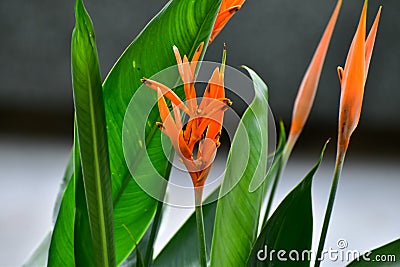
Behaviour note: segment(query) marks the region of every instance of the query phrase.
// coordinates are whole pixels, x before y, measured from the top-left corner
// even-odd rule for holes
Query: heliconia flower
[[[340,67],[338,67],[338,73],[341,86],[341,91],[339,115],[338,146],[338,155],[341,156],[346,152],[351,135],[357,126],[358,124],[361,112],[364,89],[376,36],[381,12],[381,6],[379,9],[374,22],[367,39],[365,39],[366,33],[367,0],[365,0],[358,27],[350,47],[346,61],[344,70]]]
[[[290,131],[287,143],[285,149],[286,156],[288,157],[303,128],[308,117],[315,97],[322,69],[333,31],[338,17],[342,2],[342,0],[338,0],[335,8],[328,23],[321,39],[303,79],[298,91],[294,106]]]
[[[245,1],[246,0],[222,0],[222,1],[213,29],[209,40],[209,44],[211,43],[220,32],[233,15],[239,10]]]
[[[186,100],[186,104],[168,87],[158,82],[143,77],[142,82],[149,87],[157,91],[158,97],[158,106],[160,115],[162,122],[158,122],[157,125],[163,133],[167,135],[180,159],[184,163],[190,174],[195,188],[199,188],[203,186],[213,162],[217,149],[220,145],[219,140],[221,133],[224,113],[232,103],[229,99],[225,98],[224,87],[224,75],[226,52],[225,47],[221,67],[215,69],[210,79],[200,104],[197,103],[196,92],[194,86],[196,65],[204,45],[202,42],[196,50],[191,62],[189,62],[186,56],[182,59],[177,47],[173,47],[174,52],[177,62],[178,70],[184,85],[184,89]],[[185,126],[183,125],[181,115],[182,110],[189,118]],[[172,106],[172,113],[170,110],[164,97],[168,98],[171,102]],[[197,145],[197,153],[195,153]]]

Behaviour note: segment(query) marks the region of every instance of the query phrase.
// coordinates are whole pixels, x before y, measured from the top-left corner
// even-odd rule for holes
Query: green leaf
[[[187,267],[191,266],[195,267],[200,266],[199,245],[198,239],[195,213],[193,213],[161,251],[154,261],[153,266],[168,267],[184,266]],[[215,217],[215,211],[218,203],[215,201],[203,206],[203,211],[206,245],[207,249],[210,250],[213,233],[213,229]],[[210,199],[214,199],[218,196],[219,190],[217,190],[209,196],[205,202],[208,203]]]
[[[282,155],[286,142],[286,135],[284,125],[282,121],[279,122],[280,130],[278,145],[276,150],[274,154],[273,155],[273,160],[270,168],[268,171],[265,179],[268,180],[272,179],[272,175],[273,177],[277,172],[279,168],[281,157],[282,159]]]
[[[202,42],[207,43],[220,4],[220,0],[186,1],[175,0],[170,2],[151,22],[126,50],[104,82],[104,92],[108,133],[110,142],[109,147],[111,158],[111,163],[114,204],[115,233],[117,254],[117,263],[121,262],[132,250],[135,246],[123,225],[127,227],[136,239],[140,240],[154,216],[157,205],[157,201],[145,193],[132,178],[125,161],[122,145],[122,130],[125,113],[132,96],[141,84],[140,79],[144,77],[149,77],[166,68],[176,64],[172,48],[175,44],[183,54],[187,54],[190,59],[197,47]],[[150,114],[147,122],[145,146],[132,147],[130,153],[138,155],[133,162],[129,162],[136,179],[141,179],[139,172],[144,176],[152,176],[160,174],[166,178],[169,176],[170,164],[166,158],[161,143],[161,133],[154,124],[159,120],[157,109]],[[148,170],[142,173],[138,171],[141,161],[140,155],[144,154],[146,147],[153,166],[157,169],[157,173],[152,173]],[[140,140],[140,136],[136,136],[136,131],[132,130],[131,140]],[[136,109],[140,110],[145,103],[137,103]]]
[[[27,261],[23,264],[23,267],[30,267],[45,266],[47,265],[47,261],[48,251],[50,246],[51,236],[51,232],[49,232],[45,237],[41,243],[39,245],[34,251]]]
[[[74,133],[74,147],[73,151],[75,191],[75,200],[76,208],[75,213],[74,236],[74,245],[75,265],[95,265],[94,248],[93,239],[92,239],[86,200],[86,196],[82,170],[80,154],[78,140],[78,135],[77,128],[75,122]]]
[[[144,235],[140,241],[136,246],[135,248],[120,266],[120,267],[147,266],[144,264],[143,257],[143,252],[145,252],[148,245],[151,233],[153,223],[152,222],[151,227],[149,227]]]
[[[74,266],[74,228],[73,228],[75,220],[75,205],[74,174],[72,174],[70,181],[65,189],[64,196],[63,196],[57,219],[54,227],[50,245],[48,260],[48,266]]]
[[[274,197],[281,173],[284,166],[282,158],[283,153],[286,143],[286,134],[283,121],[280,121],[280,132],[278,146],[274,154],[273,161],[270,168],[267,173],[265,180],[273,182],[269,197],[268,198],[263,220],[262,227],[266,226],[267,220],[268,220]]]
[[[347,267],[362,267],[366,266],[377,267],[395,267],[399,266],[400,258],[400,238],[373,250],[364,254],[351,262]]]
[[[142,237],[154,216],[157,205],[157,201],[145,193],[134,180],[125,161],[122,144],[122,132],[125,113],[131,98],[141,84],[139,80],[143,77],[149,77],[166,68],[176,64],[172,49],[173,44],[177,46],[182,54],[187,54],[190,59],[198,45],[202,42],[207,43],[210,34],[220,5],[220,0],[185,1],[171,0],[146,27],[125,51],[107,77],[103,84],[103,94],[105,106],[109,149],[113,200],[114,208],[114,237],[116,249],[116,264],[120,264],[130,253],[135,248],[135,243],[130,236],[134,237],[138,243]],[[71,180],[64,195],[52,240],[59,240],[54,245],[59,247],[60,259],[65,263],[74,263],[73,245],[75,197],[73,180]],[[139,171],[135,172],[140,166],[142,156],[148,149],[150,159],[158,173],[146,172],[148,176],[156,175],[169,176],[169,163],[163,153],[161,145],[160,131],[155,127],[155,122],[159,120],[156,110],[149,115],[148,126],[146,130],[145,146],[141,147],[137,154],[135,162],[130,162],[131,170],[135,173],[135,178],[140,179]],[[139,138],[134,130],[131,137],[132,141]],[[138,109],[144,104],[139,103]]]
[[[67,186],[73,176],[74,169],[73,154],[73,149],[72,149],[64,174],[62,181],[59,187],[59,190],[57,194],[55,205],[54,205],[52,218],[54,225],[56,221],[59,211],[64,193]]]
[[[90,242],[90,240],[75,240],[75,261],[75,265],[88,265],[93,264],[93,258],[97,266],[115,266],[115,252],[113,226],[113,210],[110,168],[106,127],[105,111],[101,78],[94,32],[91,20],[81,0],[77,0],[75,7],[76,24],[72,36],[71,54],[72,60],[72,75],[77,132],[77,138],[79,145],[79,149],[75,148],[75,165],[76,206],[76,218],[84,222],[75,221],[76,237],[81,237],[90,231],[93,245],[93,253],[89,246],[83,245],[82,241]],[[87,246],[89,255],[83,255]],[[89,221],[89,227],[85,226],[85,221]],[[83,225],[82,229],[76,227]],[[78,174],[82,170],[82,176]]]
[[[260,214],[261,206],[265,193],[265,186],[268,184],[262,181],[266,174],[267,160],[268,128],[268,118],[267,87],[263,81],[251,69],[246,68],[253,80],[255,91],[255,98],[243,115],[233,140],[229,154],[225,176],[221,186],[221,192],[222,198],[219,199],[217,206],[211,253],[211,266],[244,266],[256,237]],[[232,187],[231,191],[227,192]]]
[[[319,160],[311,170],[305,177],[285,198],[280,204],[266,224],[263,228],[252,249],[251,253],[247,262],[247,266],[310,266],[310,254],[305,254],[305,260],[302,260],[303,251],[311,251],[313,222],[311,189],[313,177],[320,165],[328,141],[323,148]],[[283,250],[283,255],[277,252]],[[301,260],[291,260],[297,257]]]

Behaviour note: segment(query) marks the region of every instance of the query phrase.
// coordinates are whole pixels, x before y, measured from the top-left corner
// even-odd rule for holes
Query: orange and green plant
[[[63,181],[65,185],[60,192],[60,202],[56,204],[55,222],[49,238],[45,239],[26,266],[168,266],[313,266],[320,265],[339,179],[351,136],[359,122],[365,85],[381,13],[380,7],[370,32],[366,38],[366,18],[368,2],[365,0],[359,23],[344,66],[338,68],[341,91],[338,124],[337,155],[331,190],[321,232],[316,259],[306,258],[282,262],[277,257],[260,260],[259,251],[265,247],[300,253],[311,250],[313,235],[312,186],[313,178],[320,165],[327,143],[323,147],[319,160],[305,177],[281,202],[271,213],[272,202],[286,165],[311,111],[325,59],[343,1],[338,0],[300,86],[294,105],[291,125],[287,141],[283,122],[279,128],[279,143],[272,156],[268,154],[269,124],[268,88],[263,80],[250,67],[243,67],[249,74],[255,94],[254,98],[241,117],[230,147],[223,180],[215,192],[205,196],[203,190],[214,161],[223,131],[224,115],[233,103],[225,95],[225,78],[227,52],[224,46],[222,61],[210,76],[201,99],[197,99],[196,88],[197,77],[206,50],[231,18],[244,5],[244,0],[210,0],[194,1],[172,0],[157,14],[125,50],[103,82],[101,78],[94,29],[82,0],[76,0],[75,8],[76,24],[72,35],[71,56],[75,114],[74,131],[74,143]],[[193,214],[164,246],[158,255],[154,255],[154,246],[164,210],[167,186],[155,183],[150,184],[162,199],[154,197],[142,188],[139,181],[153,181],[159,177],[168,182],[172,166],[167,154],[175,154],[184,165],[192,181],[195,205]],[[176,66],[175,88],[155,78],[159,72]],[[154,105],[149,107],[149,102],[135,102],[133,106],[134,114],[127,114],[133,96],[145,87],[145,95]],[[144,125],[139,123],[125,130],[125,120],[135,121],[140,115],[146,118]],[[216,201],[203,205],[203,201],[212,196],[219,196]],[[400,239],[381,248],[400,247]],[[171,145],[165,149],[161,138],[166,135]],[[127,135],[131,141],[128,147],[122,146]],[[351,266],[364,266],[365,262],[357,260]],[[126,159],[126,150],[135,157]],[[149,109],[149,114],[140,114]]]

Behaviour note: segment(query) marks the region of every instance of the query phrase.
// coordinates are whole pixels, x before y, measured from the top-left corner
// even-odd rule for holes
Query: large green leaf
[[[400,238],[373,250],[359,257],[351,262],[347,267],[362,267],[366,266],[375,267],[396,267],[400,265]]]
[[[251,70],[246,68],[253,80],[255,91],[255,98],[243,115],[233,140],[228,158],[227,167],[224,179],[221,186],[221,194],[228,193],[218,200],[215,222],[214,234],[212,242],[211,257],[211,266],[244,266],[256,237],[262,203],[265,193],[265,185],[268,183],[261,183],[266,173],[267,164],[268,124],[268,118],[267,87],[263,81]],[[252,185],[261,184],[256,190],[250,190]],[[227,193],[227,191],[233,187],[231,191]]]
[[[156,267],[170,267],[183,266],[187,267],[191,266],[195,267],[200,266],[199,246],[198,235],[196,233],[197,229],[195,213],[194,212],[166,245],[154,261],[153,266]],[[217,202],[215,201],[203,206],[204,227],[205,231],[206,245],[209,253],[210,251],[215,217],[215,213]],[[217,190],[209,196],[205,202],[208,203],[210,199],[214,199],[218,196],[219,190]]]
[[[115,266],[115,252],[113,226],[113,209],[110,171],[104,102],[100,70],[94,32],[91,20],[85,9],[81,0],[77,0],[75,7],[76,24],[72,36],[71,54],[73,90],[77,133],[75,140],[79,142],[79,148],[75,148],[75,166],[74,171],[75,175],[76,211],[75,234],[75,247],[79,246],[75,251],[75,265],[88,265],[96,262],[96,266]],[[86,233],[91,233],[93,250],[89,249],[89,254],[85,256],[86,247],[90,247],[90,238],[85,240],[81,239]],[[84,225],[88,220],[90,227]],[[82,176],[77,174],[82,170]],[[77,219],[82,220],[82,222],[77,223]]]
[[[321,162],[327,144],[325,144],[319,160],[316,164],[300,183],[288,194],[275,211],[262,230],[254,245],[248,260],[247,266],[310,266],[311,253],[302,254],[311,250],[312,240],[313,221],[312,208],[312,199],[311,190],[313,177]],[[301,257],[305,254],[305,260]],[[284,251],[278,253],[280,250]]]
[[[143,191],[132,178],[125,161],[122,146],[122,135],[123,121],[126,109],[133,94],[141,84],[140,79],[144,77],[150,77],[156,73],[168,67],[176,64],[172,49],[173,44],[180,48],[181,54],[187,54],[190,58],[201,41],[207,43],[220,4],[220,0],[192,1],[183,1],[175,0],[170,2],[152,21],[128,48],[113,69],[104,83],[104,92],[108,133],[110,141],[109,146],[111,157],[111,163],[114,204],[115,236],[118,262],[122,261],[135,246],[124,226],[125,225],[136,240],[140,240],[155,213],[157,202]],[[149,115],[149,119],[146,125],[146,138],[145,146],[139,146],[135,155],[143,155],[147,146],[152,163],[158,173],[145,172],[145,176],[160,175],[168,178],[170,168],[161,146],[161,134],[154,123],[159,120],[157,111]],[[130,162],[132,172],[140,166],[141,158],[137,156],[134,162]],[[132,132],[131,140],[141,139]],[[141,103],[137,103],[136,109],[140,109]]]
[[[113,220],[110,170],[109,165],[107,140],[105,124],[105,115],[100,72],[93,28],[91,21],[81,1],[77,0],[75,5],[76,25],[72,37],[72,70],[76,119],[75,129],[78,128],[75,135],[75,143],[73,153],[74,158],[75,188],[75,221],[74,234],[75,238],[74,245],[75,265],[93,265],[96,260],[98,266],[115,265],[115,254],[113,238]],[[73,263],[70,257],[64,258],[64,252],[63,239],[52,239],[49,255],[49,261],[56,265],[63,263]],[[81,158],[83,162],[83,175],[81,165]]]
[[[190,58],[201,41],[207,43],[221,0],[184,1],[171,0],[146,27],[127,49],[123,54],[110,72],[103,85],[110,158],[110,162],[114,211],[114,237],[116,248],[116,260],[117,264],[121,263],[135,247],[135,243],[131,237],[139,241],[149,225],[155,213],[157,201],[146,194],[138,185],[132,177],[124,158],[122,143],[122,132],[124,116],[128,105],[131,98],[140,85],[140,78],[148,77],[176,63],[172,51],[172,46],[176,45],[183,54],[187,54]],[[62,258],[65,263],[74,263],[73,243],[75,198],[73,180],[70,180],[63,198],[52,239],[59,238],[64,241],[63,244],[57,242],[56,246],[63,247]],[[152,151],[149,155],[157,173],[145,173],[149,176],[160,174],[167,178],[169,174],[169,164],[162,150],[159,132],[154,123],[159,119],[156,111],[149,115],[146,131],[146,143],[136,152],[137,157],[135,162],[130,162],[132,172],[140,166],[141,155],[145,154],[147,148]],[[131,140],[136,140],[135,132],[132,132]]]

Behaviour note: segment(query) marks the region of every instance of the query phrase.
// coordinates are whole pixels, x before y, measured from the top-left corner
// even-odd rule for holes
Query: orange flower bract
[[[338,0],[335,8],[328,23],[318,46],[303,79],[298,91],[293,110],[291,127],[286,148],[285,147],[286,154],[290,154],[290,153],[304,126],[309,115],[316,93],[322,69],[331,38],[339,13],[342,4],[342,0]]]
[[[360,118],[365,84],[367,76],[377,31],[380,17],[381,7],[377,13],[376,18],[367,39],[365,39],[366,33],[366,25],[367,1],[365,1],[358,27],[350,47],[346,61],[344,70],[339,67],[338,70],[339,78],[341,85],[341,91],[339,115],[338,146],[338,155],[340,156],[344,154],[347,149],[351,135],[357,126]]]
[[[222,0],[222,2],[211,34],[209,41],[210,44],[223,28],[230,19],[241,7],[245,1],[246,0]]]
[[[143,77],[142,82],[149,87],[157,91],[158,97],[158,106],[162,122],[156,123],[162,132],[168,136],[173,146],[181,161],[184,163],[190,174],[194,187],[198,188],[203,186],[213,162],[217,149],[220,145],[219,140],[221,133],[224,114],[231,102],[229,99],[225,98],[224,85],[225,53],[226,53],[224,48],[224,58],[220,68],[215,69],[210,79],[200,103],[198,104],[194,87],[196,66],[204,44],[202,42],[196,50],[191,62],[190,63],[185,55],[182,59],[177,47],[173,47],[174,53],[176,58],[179,73],[183,82],[186,99],[186,104],[168,87],[158,82]],[[183,126],[181,115],[181,110],[189,117],[187,123]],[[172,113],[170,110],[164,97],[168,98],[171,102],[172,106]]]

